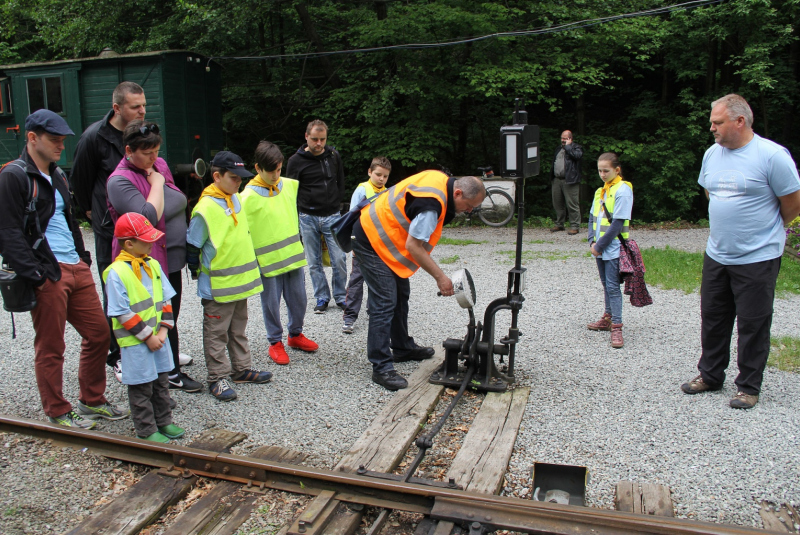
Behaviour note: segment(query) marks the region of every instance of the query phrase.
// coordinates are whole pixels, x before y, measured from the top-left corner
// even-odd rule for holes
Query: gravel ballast
[[[635,309],[625,296],[623,312],[625,347],[616,351],[609,346],[609,333],[588,331],[585,326],[603,314],[603,295],[594,260],[589,257],[583,228],[578,237],[542,229],[525,230],[523,264],[528,268],[526,300],[520,315],[521,340],[516,352],[517,383],[532,388],[503,493],[530,498],[530,471],[535,461],[586,466],[591,476],[586,490],[587,506],[613,508],[615,487],[621,479],[663,484],[672,490],[676,513],[680,517],[761,527],[758,511],[760,500],[800,504],[800,376],[767,368],[760,402],[747,412],[727,407],[734,394],[736,336],[728,376],[722,391],[687,396],[678,387],[695,376],[700,350],[700,294],[650,288],[654,305]],[[235,452],[270,443],[311,454],[308,464],[332,468],[394,394],[371,382],[371,367],[366,358],[367,315],[363,309],[353,334],[342,334],[341,311],[331,307],[325,315],[312,314],[311,280],[306,276],[309,301],[304,333],[321,346],[313,355],[289,349],[291,365],[280,367],[271,362],[258,298],[250,300],[248,333],[255,367],[275,372],[274,382],[266,385],[236,385],[239,400],[220,404],[206,390],[198,395],[173,391],[175,423],[187,429],[183,445],[213,426],[246,433],[249,437]],[[24,437],[0,435],[0,533],[59,533],[95,508],[128,470],[134,478],[141,470]],[[515,229],[445,228],[445,237],[481,242],[472,245],[439,245],[432,253],[448,274],[464,266],[471,271],[477,290],[476,316],[482,321],[485,306],[493,299],[504,296],[508,271],[513,265]],[[10,315],[0,312],[0,413],[44,420],[33,369],[33,332],[29,314],[15,314],[18,338],[12,341]],[[421,271],[412,278],[409,329],[418,343],[439,348],[445,338],[463,338],[469,315],[451,298],[437,297],[434,279]],[[184,279],[184,295],[179,323],[182,351],[195,357],[195,364],[183,370],[205,384],[206,373],[202,349],[202,309],[194,281]],[[708,229],[657,231],[633,229],[632,234],[642,249],[653,246],[703,252]],[[797,336],[800,295],[776,300],[772,336]],[[71,326],[66,327],[65,396],[75,404],[78,395],[77,366],[80,338]],[[108,369],[108,400],[127,406],[127,392]],[[133,436],[132,421],[102,422],[100,430]],[[498,314],[496,336],[505,336],[510,323],[510,312]],[[395,366],[408,377],[418,364],[411,362]],[[84,233],[87,249],[94,251],[92,234]]]

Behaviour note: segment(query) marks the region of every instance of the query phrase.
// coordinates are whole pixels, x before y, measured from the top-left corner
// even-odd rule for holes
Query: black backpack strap
[[[33,249],[37,249],[43,240],[43,234],[41,230],[39,218],[36,214],[36,205],[38,198],[38,182],[27,173],[27,163],[21,159],[17,159],[8,163],[3,167],[12,166],[17,168],[21,171],[28,189],[27,196],[28,201],[24,210],[23,223],[22,227],[24,232],[27,228],[29,216],[33,215],[36,227],[37,238],[32,247]]]

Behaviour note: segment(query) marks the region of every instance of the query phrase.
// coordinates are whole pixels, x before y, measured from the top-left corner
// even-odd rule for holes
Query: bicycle
[[[496,227],[501,227],[506,225],[510,222],[514,215],[515,207],[514,201],[508,193],[501,188],[488,186],[486,189],[486,197],[480,207],[476,210],[479,218],[482,222],[489,226]],[[495,177],[491,166],[477,168],[482,174],[480,178],[483,182],[488,178]]]

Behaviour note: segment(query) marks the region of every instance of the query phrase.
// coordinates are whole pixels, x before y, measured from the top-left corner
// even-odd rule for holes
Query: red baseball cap
[[[140,214],[132,211],[121,216],[116,223],[114,233],[115,238],[120,239],[137,239],[149,243],[154,243],[164,236],[164,233],[154,227],[147,218]]]

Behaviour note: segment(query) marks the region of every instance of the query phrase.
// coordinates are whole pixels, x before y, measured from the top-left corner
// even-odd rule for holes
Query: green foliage
[[[479,241],[468,239],[463,239],[449,238],[444,236],[438,241],[438,245],[459,245],[459,246],[485,243],[485,241]]]
[[[452,264],[458,261],[461,258],[457,255],[453,255],[453,256],[442,258],[439,261],[440,264]]]
[[[783,337],[779,338],[770,338],[770,352],[767,365],[771,366],[783,371],[794,372],[800,372],[800,339],[792,337]]]

